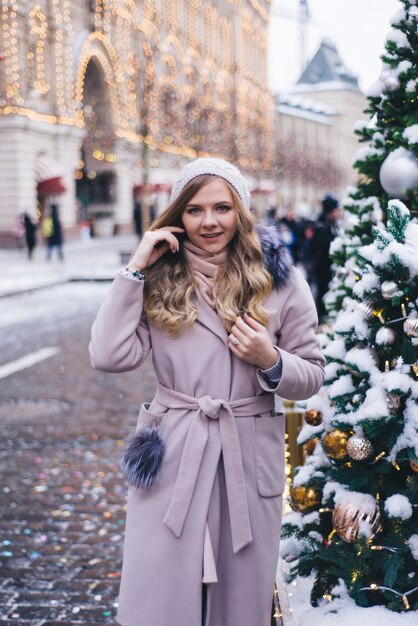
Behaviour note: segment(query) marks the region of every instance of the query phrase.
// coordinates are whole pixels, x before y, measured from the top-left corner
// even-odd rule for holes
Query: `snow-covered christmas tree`
[[[418,610],[418,244],[418,127],[417,120],[418,86],[417,6],[415,0],[401,0],[403,7],[395,16],[387,39],[382,75],[369,96],[370,123],[356,129],[367,145],[355,158],[360,180],[345,204],[344,225],[332,248],[336,272],[327,299],[332,324],[322,337],[327,360],[325,385],[321,393],[308,402],[299,442],[305,446],[308,455],[305,465],[296,469],[291,495],[294,512],[284,519],[282,554],[289,567],[289,577],[314,575],[311,600],[314,605],[340,596],[344,588],[359,606],[383,605],[397,612]]]
[[[417,27],[418,9],[416,0],[400,0],[402,6],[392,19],[391,28],[387,35],[381,75],[368,91],[368,107],[366,111],[370,116],[369,122],[360,121],[354,130],[365,145],[355,154],[355,166],[358,171],[358,185],[349,191],[349,195],[344,204],[344,229],[331,245],[331,255],[336,268],[336,274],[325,302],[332,319],[340,308],[345,297],[350,295],[356,279],[355,249],[372,241],[372,227],[382,219],[382,210],[391,198],[401,199],[407,204],[414,218],[418,218],[418,125],[417,121],[418,99],[418,58]]]
[[[357,250],[358,279],[353,289],[353,296],[336,318],[333,338],[325,349],[328,362],[324,394],[310,400],[305,415],[306,424],[300,433],[299,442],[309,442],[310,454],[305,465],[297,469],[291,495],[295,511],[285,518],[284,536],[294,536],[297,540],[284,542],[283,557],[289,562],[294,561],[291,576],[316,574],[311,600],[315,604],[324,597],[331,600],[333,588],[342,580],[353,598],[361,606],[383,604],[395,611],[418,610],[418,328],[418,224],[411,222],[408,209],[399,201],[391,201],[387,209],[387,221],[374,228],[374,242]]]

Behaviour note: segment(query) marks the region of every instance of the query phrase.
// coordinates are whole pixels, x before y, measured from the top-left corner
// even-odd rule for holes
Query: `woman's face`
[[[188,203],[182,214],[182,222],[188,238],[193,244],[206,252],[215,254],[227,247],[237,230],[238,218],[237,211],[234,206],[232,194],[226,183],[220,178],[214,177],[212,181],[202,187]]]

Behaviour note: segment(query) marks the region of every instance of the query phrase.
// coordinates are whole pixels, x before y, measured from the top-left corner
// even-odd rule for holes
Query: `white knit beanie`
[[[243,202],[246,208],[250,210],[250,191],[249,186],[246,180],[235,166],[228,162],[220,158],[198,158],[184,167],[174,185],[171,192],[170,200],[170,204],[177,199],[182,191],[191,180],[201,175],[211,175],[219,177],[227,181],[232,185]]]

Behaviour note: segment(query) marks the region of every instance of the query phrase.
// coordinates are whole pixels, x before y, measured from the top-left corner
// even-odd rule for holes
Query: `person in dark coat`
[[[299,229],[292,210],[288,209],[283,217],[276,221],[276,226],[285,244],[292,256],[294,262],[297,263],[299,260],[299,254],[300,236]]]
[[[27,212],[23,212],[23,221],[26,245],[28,254],[28,258],[31,259],[32,257],[33,251],[36,245],[36,232],[37,226],[35,222],[30,217]]]
[[[319,318],[323,320],[326,315],[326,310],[324,304],[324,296],[327,292],[329,283],[332,277],[331,266],[332,265],[329,253],[331,243],[336,234],[338,226],[338,221],[341,216],[341,210],[339,206],[338,200],[328,193],[322,201],[322,211],[317,221],[314,229],[313,246],[314,273],[317,292],[315,299]]]
[[[136,200],[134,204],[133,217],[134,224],[135,228],[135,232],[139,239],[141,239],[142,235],[142,205],[140,201]]]
[[[46,238],[47,244],[47,260],[51,259],[53,248],[55,247],[57,248],[58,256],[61,261],[64,260],[63,251],[62,249],[63,241],[62,227],[58,211],[58,204],[52,203],[50,207],[50,216],[52,220],[52,231],[51,235]]]

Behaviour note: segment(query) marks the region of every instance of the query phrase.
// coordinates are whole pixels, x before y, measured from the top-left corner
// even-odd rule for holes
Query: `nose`
[[[211,209],[204,211],[203,221],[203,225],[207,227],[208,227],[212,226],[216,224],[216,217],[214,213]]]

